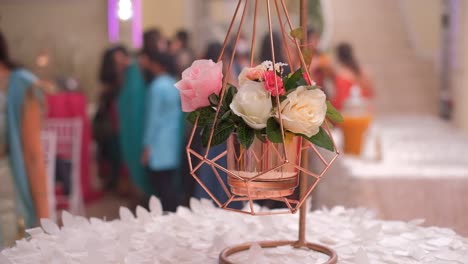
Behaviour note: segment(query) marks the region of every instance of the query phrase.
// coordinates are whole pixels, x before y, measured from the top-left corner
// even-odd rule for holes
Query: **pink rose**
[[[222,87],[222,83],[223,75],[222,71],[223,67],[221,62],[216,63],[211,60],[195,60],[190,67],[183,71],[181,80],[175,84],[180,93],[183,112],[192,112],[200,108],[205,107],[210,105],[209,96],[214,93],[218,95]]]
[[[264,85],[266,90],[270,92],[273,96],[283,95],[285,92],[285,90],[283,86],[283,82],[280,76],[277,75],[275,71],[266,71],[263,76],[264,80],[265,80]],[[277,84],[278,90],[276,90],[276,86],[275,81]]]
[[[262,78],[265,71],[262,65],[259,65],[253,68],[247,67],[243,68],[243,69],[239,75],[238,79],[239,83],[239,86],[242,86],[245,82],[249,80],[254,81],[262,81]]]

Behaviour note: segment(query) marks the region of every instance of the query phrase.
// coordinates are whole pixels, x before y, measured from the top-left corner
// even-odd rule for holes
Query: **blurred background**
[[[310,0],[308,4],[310,49],[313,55],[313,77],[326,91],[334,103],[344,114],[345,122],[333,131],[343,154],[313,194],[313,208],[335,206],[372,208],[381,218],[407,220],[426,218],[426,224],[448,227],[468,236],[468,103],[468,3],[460,0]],[[148,84],[155,73],[143,65],[162,58],[150,55],[154,51],[171,55],[175,63],[174,80],[180,79],[181,72],[195,59],[217,57],[238,1],[232,0],[0,0],[0,29],[9,47],[9,57],[53,87],[45,92],[44,110],[45,150],[51,136],[58,145],[53,153],[46,152],[54,165],[47,165],[55,202],[51,211],[67,209],[87,215],[112,219],[118,216],[118,206],[145,205],[148,197],[155,190],[144,190],[149,186],[136,177],[141,152],[135,150],[129,159],[125,153],[135,116],[127,115],[131,109],[140,111],[145,100],[132,86],[129,68],[138,64]],[[173,183],[179,204],[188,205],[188,196],[204,197],[182,166]],[[241,70],[250,54],[251,26],[244,28],[236,50],[236,64]],[[262,54],[262,40],[267,32],[266,13],[258,13],[256,54]],[[299,25],[299,1],[285,1],[294,25]],[[248,12],[245,23],[250,26],[254,20],[253,12]],[[125,100],[133,97],[138,101],[127,101],[130,106],[126,108]],[[276,21],[273,26],[278,33],[281,25]],[[261,0],[258,10],[266,10]],[[180,154],[181,164],[188,162]],[[181,127],[181,134],[191,128]],[[137,124],[144,128],[144,119]],[[255,56],[258,63],[265,59]],[[63,132],[67,129],[80,133]],[[312,165],[320,166],[312,159]]]

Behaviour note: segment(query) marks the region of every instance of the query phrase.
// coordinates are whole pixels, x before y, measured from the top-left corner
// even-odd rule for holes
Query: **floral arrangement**
[[[207,146],[218,106],[219,110],[211,145],[214,146],[225,142],[232,133],[236,133],[240,144],[247,148],[253,143],[255,137],[264,142],[268,140],[274,143],[281,143],[292,136],[300,136],[320,147],[333,151],[334,149],[333,143],[329,136],[321,126],[327,117],[334,122],[341,122],[342,118],[340,114],[331,104],[322,90],[311,81],[302,69],[288,75],[284,75],[284,68],[288,64],[280,63],[274,64],[270,61],[266,61],[255,67],[243,69],[238,78],[238,88],[228,83],[222,100],[221,93],[223,83],[222,62],[216,63],[211,60],[197,60],[182,73],[182,78],[176,85],[180,92],[183,111],[189,113],[187,119],[201,128],[202,145]],[[285,133],[283,138],[280,122],[280,117],[282,122]]]

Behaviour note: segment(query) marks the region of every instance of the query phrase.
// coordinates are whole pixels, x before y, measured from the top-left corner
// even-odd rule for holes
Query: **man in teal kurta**
[[[175,69],[172,58],[168,54],[154,53],[150,53],[148,56],[150,60],[150,64],[147,69],[155,76],[150,85],[147,92],[146,113],[146,119],[143,139],[144,153],[142,158],[148,169],[153,187],[160,197],[164,211],[175,211],[177,204],[178,204],[174,187],[172,183],[181,162],[182,148],[182,135],[183,129],[182,124],[183,114],[181,110],[179,91],[175,88],[176,81],[170,74]]]

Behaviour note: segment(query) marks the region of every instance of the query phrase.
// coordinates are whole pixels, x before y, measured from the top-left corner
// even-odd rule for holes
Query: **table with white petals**
[[[298,227],[298,215],[252,216],[230,212],[217,208],[208,200],[191,199],[191,209],[179,207],[176,213],[162,214],[160,203],[154,197],[150,201],[150,211],[138,206],[136,216],[126,208],[120,208],[120,220],[108,221],[94,218],[88,219],[63,213],[63,226],[59,227],[50,220],[41,220],[42,228],[29,229],[30,238],[17,241],[15,247],[0,252],[0,264],[17,264],[84,263],[88,264],[123,263],[133,264],[194,263],[217,263],[220,251],[227,246],[250,241],[285,239],[292,240],[296,238]],[[421,219],[408,222],[396,221],[383,221],[375,219],[371,211],[364,209],[346,209],[341,206],[312,212],[308,215],[307,228],[307,237],[309,241],[323,244],[332,248],[338,253],[340,263],[395,263],[468,264],[468,239],[461,237],[451,230],[437,227],[420,227]],[[322,263],[328,258],[322,254],[300,249],[294,249],[288,246],[274,249],[262,249],[254,243],[249,250],[231,257],[233,263]]]

